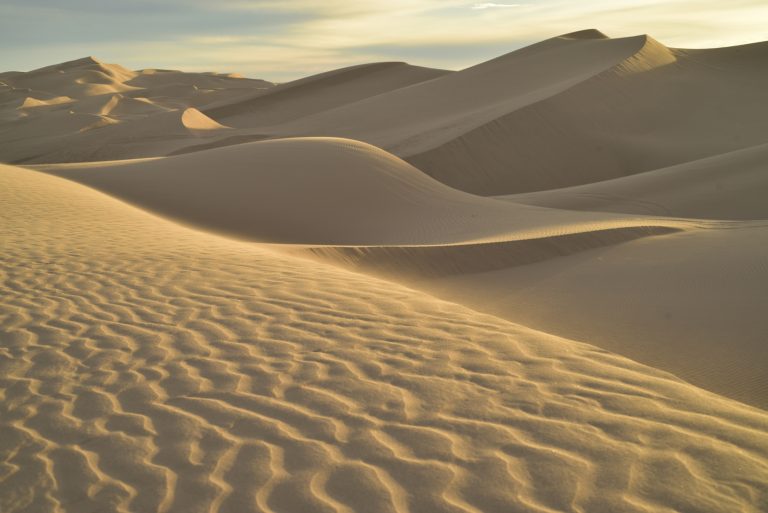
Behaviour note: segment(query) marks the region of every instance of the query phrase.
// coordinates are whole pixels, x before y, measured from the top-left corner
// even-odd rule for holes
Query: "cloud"
[[[475,3],[471,8],[474,10],[482,10],[492,8],[504,8],[519,7],[521,4],[508,4],[498,3],[486,2],[484,3]]]
[[[0,0],[0,71],[32,69],[90,54],[137,69],[154,67],[230,71],[277,82],[343,66],[373,61],[408,60],[418,65],[460,68],[553,36],[593,27],[615,38],[646,33],[673,47],[713,47],[767,39],[768,2],[764,0],[732,0],[724,7],[722,0],[502,0],[491,2],[472,0],[165,0]]]

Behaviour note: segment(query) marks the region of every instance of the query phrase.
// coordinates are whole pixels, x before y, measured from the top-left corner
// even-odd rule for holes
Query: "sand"
[[[688,385],[673,376],[590,346],[533,331],[384,281],[273,253],[261,248],[182,228],[76,184],[6,165],[0,174],[3,208],[3,301],[2,416],[4,470],[0,498],[4,511],[472,511],[518,510],[657,511],[684,509],[707,511],[758,511],[768,498],[768,414]]]
[[[398,63],[370,63],[280,84],[228,74],[126,69],[89,57],[28,72],[0,72],[0,162],[0,333],[0,511],[5,512],[553,512],[765,512],[768,508],[768,365],[764,292],[768,284],[768,189],[765,44],[706,50],[671,49],[647,35],[616,39],[590,29],[556,37],[455,73]]]

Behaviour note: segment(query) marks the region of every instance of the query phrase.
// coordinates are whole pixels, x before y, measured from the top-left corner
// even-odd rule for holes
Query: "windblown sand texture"
[[[673,50],[647,36],[611,39],[594,29],[553,38],[455,73],[391,62],[352,66],[280,85],[223,74],[151,70],[134,71],[88,58],[31,71],[0,73],[0,247],[0,512],[265,512],[269,513],[688,512],[768,512],[768,95],[768,46],[761,44],[709,50]]]

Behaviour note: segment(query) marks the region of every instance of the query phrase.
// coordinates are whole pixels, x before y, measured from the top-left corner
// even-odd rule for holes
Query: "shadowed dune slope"
[[[685,221],[601,213],[572,213],[474,196],[445,186],[389,153],[367,144],[351,140],[327,138],[296,138],[243,144],[172,157],[118,162],[37,166],[42,170],[81,182],[128,201],[190,224],[252,240],[312,245],[410,245],[455,244],[536,238],[582,232],[639,227],[685,228],[692,224]]]
[[[282,84],[263,92],[256,93],[254,97],[236,101],[224,100],[205,110],[206,114],[228,125],[240,128],[274,125],[357,101],[396,89],[449,74],[450,71],[413,66],[403,62],[384,62],[354,66],[327,72]]]
[[[563,209],[619,212],[636,214],[719,219],[768,219],[768,144],[758,146],[719,155],[670,167],[607,181],[561,189],[497,197],[514,202]]]
[[[765,143],[768,139],[768,103],[764,102],[768,76],[764,63],[768,57],[768,43],[709,50],[683,50],[667,48],[648,38],[646,44],[630,59],[568,89],[501,116],[437,147],[418,152],[397,153],[439,180],[460,189],[484,195],[494,195],[550,189],[610,179],[661,168]]]
[[[387,282],[274,253],[253,244],[240,243],[179,227],[80,185],[29,170],[0,165],[1,321],[3,344],[0,354],[0,508],[3,512],[162,511],[175,513],[291,511],[397,513],[412,511],[629,512],[703,511],[760,513],[768,502],[768,417],[765,412],[707,393],[666,374],[588,345],[546,335]]]
[[[410,156],[438,146],[505,114],[564,90],[636,54],[645,44],[645,37],[617,39],[574,39],[566,36],[550,39],[449,75],[346,105],[273,128],[275,134],[333,135],[358,138],[385,148],[401,156]]]

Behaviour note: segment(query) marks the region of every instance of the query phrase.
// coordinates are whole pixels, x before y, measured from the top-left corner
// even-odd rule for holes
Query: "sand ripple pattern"
[[[674,377],[588,345],[548,336],[393,284],[182,228],[73,183],[4,165],[0,169],[0,487],[0,512],[43,512],[400,512],[759,512],[768,510],[768,414],[687,385]]]

